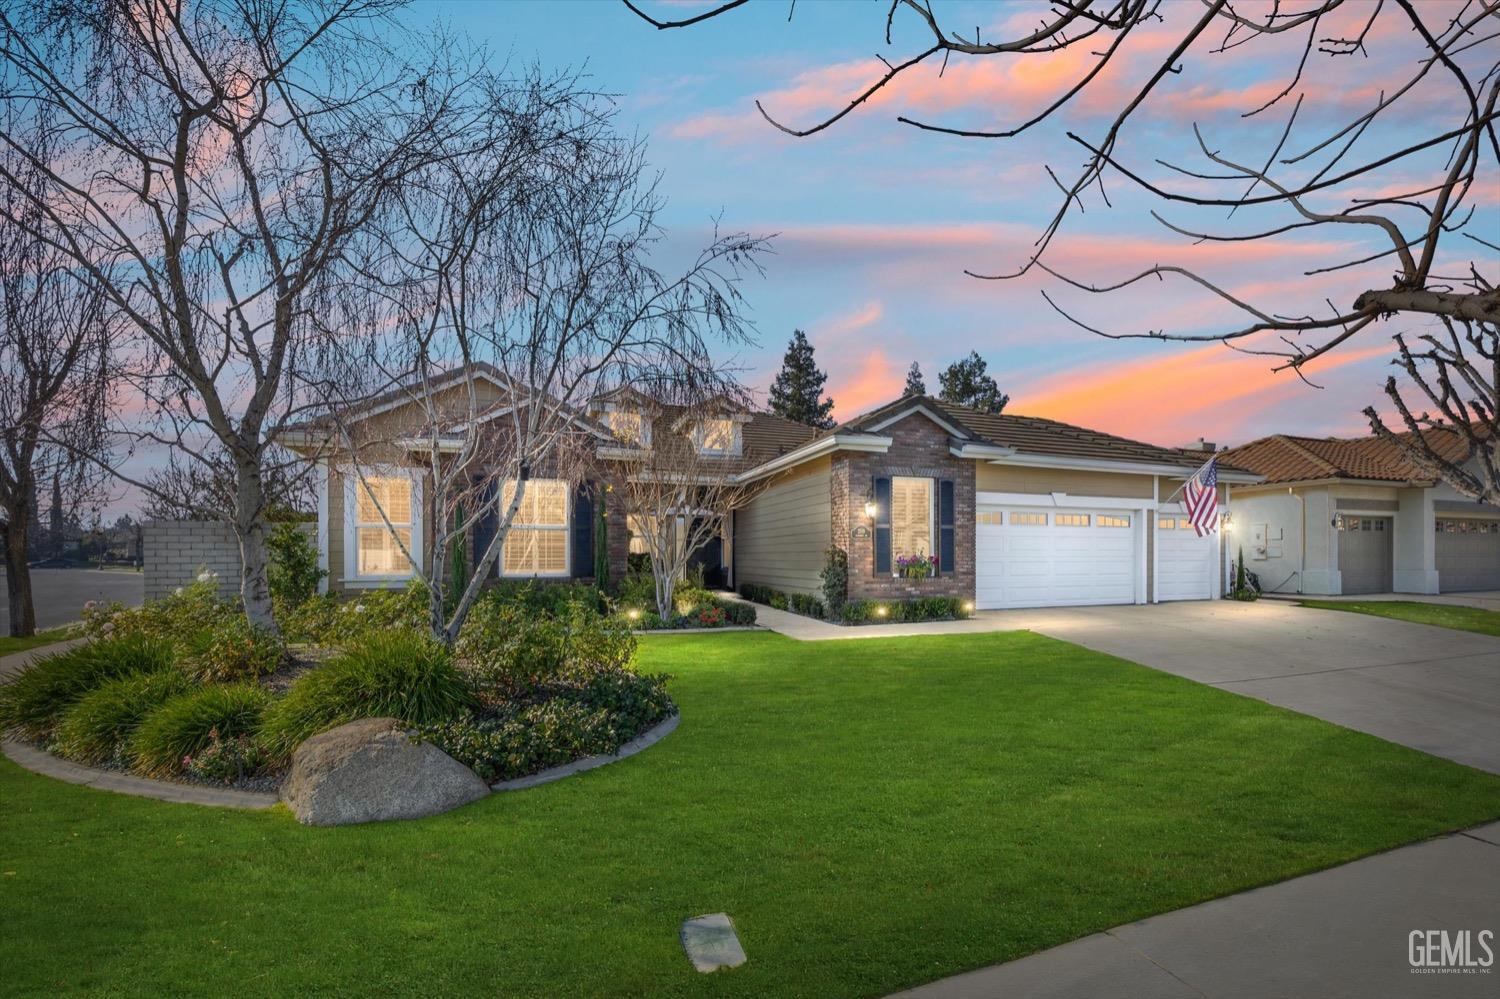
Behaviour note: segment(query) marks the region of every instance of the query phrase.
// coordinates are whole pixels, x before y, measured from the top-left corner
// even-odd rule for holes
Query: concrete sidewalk
[[[996,997],[1036,999],[1172,999],[1179,996],[1219,999],[1364,999],[1492,997],[1500,993],[1500,966],[1468,974],[1414,971],[1409,962],[1409,934],[1417,930],[1469,931],[1473,940],[1482,928],[1500,933],[1500,822],[1438,838],[1295,879],[1128,924],[1010,962],[931,983],[900,995],[925,999],[974,999]],[[1476,959],[1486,956],[1477,943],[1471,944]],[[1500,952],[1499,938],[1488,941],[1492,951]]]

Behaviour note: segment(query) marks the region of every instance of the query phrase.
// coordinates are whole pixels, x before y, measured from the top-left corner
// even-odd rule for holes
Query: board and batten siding
[[[821,591],[825,552],[831,543],[831,460],[825,457],[791,469],[736,513],[733,545],[735,582],[767,585],[783,591],[816,594]]]

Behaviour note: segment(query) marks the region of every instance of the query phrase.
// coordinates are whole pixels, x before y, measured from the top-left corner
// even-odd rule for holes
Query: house
[[[922,396],[897,399],[824,432],[762,413],[729,412],[694,418],[629,392],[597,400],[576,414],[575,443],[590,452],[581,474],[554,479],[537,469],[495,572],[504,578],[593,578],[597,543],[611,579],[623,575],[633,543],[631,513],[609,498],[634,456],[665,434],[686,435],[702,453],[721,458],[737,480],[759,490],[727,519],[716,545],[700,555],[707,574],[727,584],[758,583],[790,592],[818,593],[829,547],[848,552],[850,598],[904,599],[924,595],[956,596],[980,609],[1209,599],[1222,593],[1226,557],[1219,532],[1198,537],[1175,494],[1209,454],[1161,447],[1037,417],[987,414]],[[431,543],[430,477],[415,456],[422,442],[413,440],[403,460],[402,412],[416,405],[405,392],[371,399],[343,417],[347,426],[384,425],[386,470],[365,477],[389,516],[391,527],[361,497],[351,468],[315,424],[297,429],[284,440],[318,462],[319,550],[335,591],[397,584],[413,572],[389,534],[398,531],[419,568]],[[1261,477],[1220,461],[1221,502]],[[921,581],[899,575],[902,557],[937,556],[937,574]],[[504,379],[485,376],[488,405],[505,407]],[[604,496],[604,537],[596,539],[595,504]],[[433,393],[461,391],[457,381],[432,384]],[[470,542],[482,549],[487,537],[483,525]]]
[[[1500,507],[1470,501],[1407,459],[1400,448],[1380,437],[1314,438],[1275,434],[1223,452],[1224,460],[1261,474],[1264,481],[1235,490],[1229,508],[1246,561],[1267,591],[1328,595],[1393,592],[1428,594],[1467,590],[1500,589]],[[1448,460],[1462,460],[1466,446],[1457,433],[1433,430],[1428,440]]]

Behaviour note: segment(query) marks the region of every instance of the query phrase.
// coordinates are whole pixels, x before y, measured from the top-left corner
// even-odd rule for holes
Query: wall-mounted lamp
[[[1221,515],[1221,523],[1222,529],[1226,532],[1231,532],[1233,528],[1232,513],[1226,512]]]
[[[873,499],[864,503],[864,512],[866,517],[872,521],[876,518],[878,511],[878,505]]]
[[[1336,514],[1331,521],[1331,526],[1335,529],[1341,531],[1345,530],[1345,524],[1343,514]]]

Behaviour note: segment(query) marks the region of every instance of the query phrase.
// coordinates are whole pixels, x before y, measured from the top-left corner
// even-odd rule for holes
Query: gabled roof
[[[1265,477],[1267,483],[1272,484],[1339,479],[1400,483],[1431,483],[1433,476],[1407,457],[1397,445],[1381,437],[1341,438],[1314,438],[1280,434],[1259,439],[1224,452],[1226,458]],[[1440,456],[1451,461],[1461,461],[1468,456],[1467,446],[1461,435],[1453,431],[1432,430],[1427,432],[1426,439]]]

